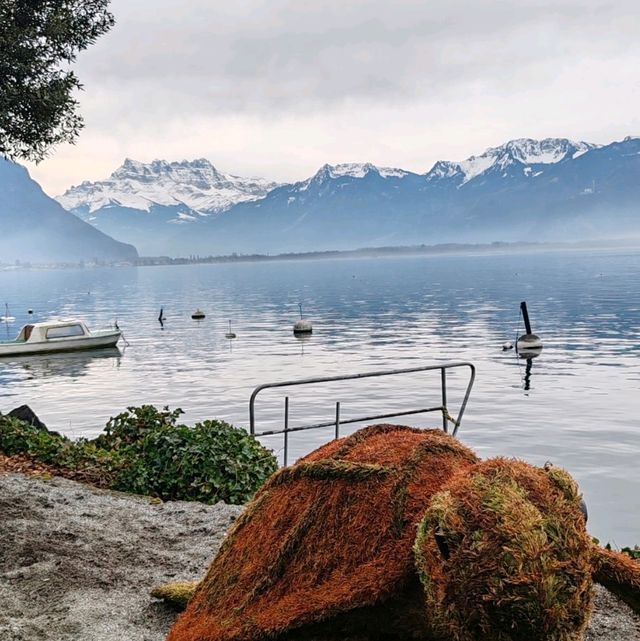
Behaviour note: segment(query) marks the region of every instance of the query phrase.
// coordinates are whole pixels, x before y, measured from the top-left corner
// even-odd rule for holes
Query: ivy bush
[[[137,407],[128,407],[127,410],[109,419],[102,434],[95,439],[97,445],[110,449],[117,449],[138,444],[150,433],[166,427],[171,428],[176,427],[178,418],[184,413],[182,409],[169,410],[168,406],[160,410],[151,404]]]
[[[0,451],[8,455],[26,454],[42,462],[51,464],[56,461],[69,442],[66,438],[50,433],[19,419],[8,416],[0,416]]]
[[[178,423],[182,410],[158,409],[150,404],[139,407],[129,407],[125,412],[110,418],[102,434],[94,439],[72,440],[36,427],[13,417],[0,416],[0,451],[9,455],[22,454],[104,487],[160,497],[164,500],[195,500],[210,503],[221,501],[238,504],[245,503],[277,468],[277,462],[273,454],[246,432],[222,421],[207,420],[190,427]]]
[[[273,454],[246,432],[222,421],[208,420],[191,427],[176,424],[182,410],[169,411],[167,407],[161,412],[151,405],[132,409],[109,420],[103,441],[124,453],[128,461],[113,485],[117,489],[158,496],[164,499],[187,499],[208,502],[222,501],[237,504],[246,502],[277,468],[277,462]]]

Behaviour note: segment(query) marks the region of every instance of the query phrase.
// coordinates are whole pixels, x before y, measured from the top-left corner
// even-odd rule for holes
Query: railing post
[[[476,371],[474,365],[470,363],[465,363],[470,369],[470,376],[465,395],[461,404],[452,434],[455,437],[459,428],[461,421],[465,411],[470,394],[472,388],[475,380],[475,375]]]
[[[448,418],[447,401],[446,378],[446,371],[445,367],[441,367],[441,387],[442,403],[443,411],[442,409],[443,423],[443,431],[448,434]]]
[[[256,388],[252,393],[250,398],[249,407],[249,416],[250,434],[255,436],[255,399],[260,389]]]
[[[449,433],[449,422],[453,423],[451,434],[455,437],[458,430],[468,402],[475,378],[476,371],[474,365],[468,362],[450,362],[428,366],[382,371],[366,372],[368,373],[285,381],[260,385],[253,390],[249,403],[249,425],[251,434],[255,436],[268,436],[282,433],[284,437],[284,462],[288,464],[288,442],[289,432],[296,432],[309,429],[324,428],[335,426],[335,437],[339,439],[341,423],[348,424],[432,412],[441,411],[443,420],[442,428],[445,433]],[[289,428],[289,396],[285,397],[285,416],[284,429],[270,430],[257,432],[256,427],[255,402],[258,394],[262,391],[269,389],[348,380],[360,380],[366,378],[431,371],[441,371],[441,405],[404,411],[350,418],[342,422],[340,414],[340,402],[336,402],[336,413],[334,421],[321,422],[316,424],[297,426],[293,428]],[[447,377],[446,370],[459,367],[468,367],[470,372],[469,378],[462,402],[456,419],[451,418],[448,409]]]
[[[288,433],[289,411],[289,399],[288,395],[285,399],[285,404],[284,427],[284,465],[287,466],[288,454]]]

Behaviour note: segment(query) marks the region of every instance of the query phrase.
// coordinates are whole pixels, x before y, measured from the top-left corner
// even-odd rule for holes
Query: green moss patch
[[[178,610],[183,610],[186,606],[194,594],[199,584],[197,581],[179,581],[161,585],[154,588],[151,592],[151,596],[162,600],[173,607]]]
[[[528,641],[532,639],[546,639],[550,641],[576,641],[586,627],[590,610],[591,589],[590,541],[580,509],[580,497],[575,483],[567,473],[554,468],[554,473],[510,459],[497,459],[477,464],[469,472],[453,478],[433,499],[419,528],[414,550],[419,575],[424,586],[428,612],[437,634],[465,641],[480,638],[490,641]]]

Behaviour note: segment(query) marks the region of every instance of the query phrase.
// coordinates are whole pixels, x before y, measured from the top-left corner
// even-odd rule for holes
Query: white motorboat
[[[114,347],[122,335],[118,327],[91,331],[83,321],[73,319],[65,320],[52,320],[23,326],[16,339],[8,341],[0,341],[0,356],[38,354],[42,353],[74,351],[110,347]]]

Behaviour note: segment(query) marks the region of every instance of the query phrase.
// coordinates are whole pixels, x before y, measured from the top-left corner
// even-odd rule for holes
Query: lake
[[[455,360],[471,361],[477,368],[477,378],[458,436],[482,456],[504,455],[520,457],[540,466],[549,460],[568,469],[580,483],[590,512],[589,529],[597,538],[622,546],[640,542],[640,257],[636,252],[593,252],[444,256],[196,265],[159,267],[0,272],[0,305],[7,301],[16,322],[0,326],[1,337],[14,337],[23,323],[55,316],[79,316],[96,328],[117,320],[129,344],[113,351],[0,360],[0,412],[27,402],[48,426],[71,436],[97,435],[109,417],[129,405],[147,403],[184,408],[186,422],[218,417],[245,428],[248,424],[248,401],[253,387],[266,382],[420,366]],[[332,420],[339,400],[343,419],[439,404],[439,373],[425,373],[290,389],[290,425]],[[545,340],[542,354],[528,363],[500,347],[524,331],[518,313],[520,300],[527,300],[534,331]],[[284,392],[275,389],[261,394],[257,401],[258,430],[273,428],[282,423]],[[332,428],[292,435],[289,446],[290,460],[332,438]],[[300,303],[314,325],[313,335],[302,341],[291,334]],[[466,371],[450,373],[450,412],[456,414],[466,380]],[[405,424],[440,426],[439,414],[398,418]],[[282,437],[265,437],[264,442],[282,456]],[[206,314],[205,321],[195,322],[189,316],[199,306]],[[238,338],[226,340],[229,319]],[[157,319],[161,306],[167,319],[162,328]]]

